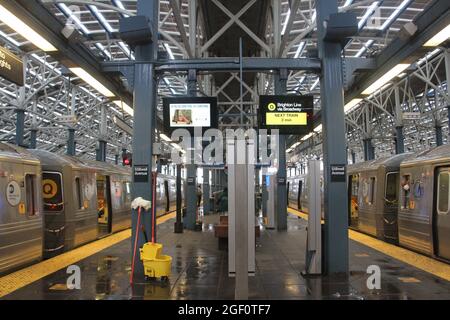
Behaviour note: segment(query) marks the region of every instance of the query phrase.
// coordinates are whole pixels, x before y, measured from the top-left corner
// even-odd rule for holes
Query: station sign
[[[147,165],[135,165],[133,168],[133,170],[134,182],[139,183],[148,183],[149,181],[149,166]]]
[[[284,96],[260,96],[259,115],[259,129],[278,129],[280,134],[291,134],[298,135],[307,134],[313,131],[313,126],[314,104],[313,96],[307,96],[288,95]]]
[[[163,104],[164,128],[166,133],[170,134],[177,129],[186,129],[193,134],[195,128],[200,128],[204,131],[211,128],[218,128],[218,121],[217,98],[209,97],[178,97],[176,98],[163,98]]]
[[[346,182],[346,165],[344,164],[332,164],[330,167],[330,172],[331,182]]]
[[[404,112],[402,115],[404,120],[420,120],[421,118],[421,113],[419,112]]]
[[[24,73],[23,69],[24,67],[22,59],[18,57],[5,48],[0,47],[0,77],[2,77],[9,81],[13,82],[19,86],[24,86]]]

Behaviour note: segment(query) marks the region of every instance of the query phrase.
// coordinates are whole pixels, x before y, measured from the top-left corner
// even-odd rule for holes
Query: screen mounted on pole
[[[259,129],[278,129],[280,134],[293,134],[297,135],[306,134],[313,130],[313,119],[314,109],[313,96],[302,96],[289,95],[285,96],[260,96],[259,115]]]
[[[186,129],[193,133],[194,128],[200,128],[204,131],[210,128],[218,128],[217,98],[205,97],[178,97],[176,98],[163,98],[164,118],[164,123],[165,131],[170,134],[177,129]]]

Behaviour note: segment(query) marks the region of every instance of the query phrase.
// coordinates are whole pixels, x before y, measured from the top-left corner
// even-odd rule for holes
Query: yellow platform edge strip
[[[447,281],[450,281],[450,265],[444,263],[423,255],[382,241],[372,237],[353,230],[349,230],[349,239],[355,241],[391,257],[395,259],[403,262]],[[305,220],[308,220],[308,215],[288,207],[288,212]]]
[[[38,263],[13,273],[0,278],[0,298],[1,298],[17,290],[43,278],[95,254],[123,241],[131,237],[131,230],[129,229],[106,237],[52,258]],[[172,213],[157,219],[157,225],[161,224],[175,217],[177,213]]]

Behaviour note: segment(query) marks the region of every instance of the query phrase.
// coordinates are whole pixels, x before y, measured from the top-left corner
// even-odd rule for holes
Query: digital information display
[[[211,105],[203,103],[195,104],[181,104],[175,103],[170,105],[170,127],[211,127]]]
[[[193,132],[195,128],[202,128],[204,131],[210,128],[218,128],[217,98],[205,97],[179,97],[175,98],[163,98],[164,112],[164,123],[165,131],[170,134],[175,130],[181,128],[187,129],[191,132]]]
[[[259,129],[278,129],[281,134],[307,134],[313,130],[313,114],[314,110],[313,105],[313,96],[302,96],[288,95],[286,96],[260,96],[259,117]]]

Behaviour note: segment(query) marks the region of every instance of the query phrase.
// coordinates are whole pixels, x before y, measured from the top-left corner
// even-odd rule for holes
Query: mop
[[[139,236],[141,221],[141,210],[142,208],[147,211],[151,208],[151,204],[150,201],[144,200],[144,199],[140,197],[135,199],[132,203],[132,209],[137,210],[138,210],[138,215],[136,228],[135,229],[136,231],[134,243],[134,248],[132,262],[130,280],[130,284],[134,283],[133,282],[134,273],[136,257],[137,250],[138,244]]]

